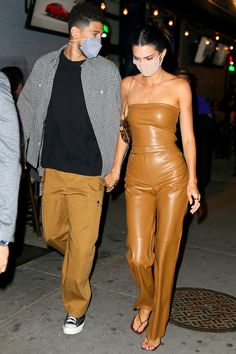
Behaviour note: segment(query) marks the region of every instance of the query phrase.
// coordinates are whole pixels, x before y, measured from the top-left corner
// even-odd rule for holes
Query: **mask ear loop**
[[[164,49],[163,51],[160,55],[160,67],[162,65],[164,58],[166,54],[166,50]],[[164,55],[162,57],[162,54],[164,51]]]
[[[82,38],[77,38],[79,39],[70,39],[69,38],[68,45],[72,45],[70,46],[74,47],[78,49],[79,48],[80,49],[82,45],[80,45],[77,43],[75,44],[71,42],[76,42]]]
[[[73,43],[74,42],[78,41],[78,39],[69,39],[68,44],[69,45],[74,46],[72,47],[77,47],[78,49],[78,45]]]
[[[79,48],[80,47],[76,44],[70,43],[70,42],[69,40],[68,45],[69,45],[73,47]]]
[[[160,53],[160,58],[159,65],[161,66],[163,62],[163,58],[164,59],[161,55]]]
[[[77,41],[82,39],[83,40],[86,38],[78,38],[76,39],[69,39],[68,43],[73,42],[77,42]]]

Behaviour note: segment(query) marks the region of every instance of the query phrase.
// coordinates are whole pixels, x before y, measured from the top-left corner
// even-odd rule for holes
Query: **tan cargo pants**
[[[45,169],[42,202],[42,208],[44,235],[46,243],[54,248],[59,252],[64,255],[64,259],[62,269],[62,294],[65,310],[69,314],[76,317],[82,316],[87,310],[91,296],[91,289],[89,281],[89,277],[93,262],[95,250],[95,244],[97,240],[101,213],[104,189],[100,176],[85,176],[71,173],[63,172],[52,169]]]

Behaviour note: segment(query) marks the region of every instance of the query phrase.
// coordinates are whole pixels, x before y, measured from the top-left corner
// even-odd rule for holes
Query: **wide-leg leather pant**
[[[162,151],[143,153],[131,153],[127,167],[126,182],[126,198],[128,234],[127,239],[128,250],[127,259],[132,275],[139,290],[139,295],[133,306],[136,310],[143,307],[151,310],[151,314],[147,334],[150,339],[154,340],[164,335],[169,316],[174,276],[181,238],[183,219],[187,209],[187,187],[188,175],[186,166],[181,153],[177,149],[172,151]]]
[[[44,184],[42,202],[44,235],[46,243],[51,246],[64,255],[64,259],[62,269],[62,294],[65,311],[73,316],[78,317],[84,314],[87,310],[91,296],[91,291],[89,279],[95,251],[95,244],[97,240],[100,219],[102,208],[103,195],[104,189],[100,176],[86,176],[54,170],[55,169],[46,169],[44,177]]]

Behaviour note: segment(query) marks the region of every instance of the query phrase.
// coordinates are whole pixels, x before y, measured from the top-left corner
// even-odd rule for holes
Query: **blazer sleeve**
[[[119,71],[115,64],[114,66],[113,64],[112,69],[112,75],[114,90],[115,90],[115,94],[117,102],[120,111],[121,107],[121,103],[120,88],[121,79]]]
[[[0,240],[11,241],[14,234],[18,203],[18,196],[20,176],[21,172],[20,161],[20,148],[19,127],[19,123],[15,105],[11,93],[10,84],[6,76],[2,73],[0,73]]]
[[[24,144],[26,150],[27,148],[27,144],[33,125],[33,121],[35,118],[35,114],[37,103],[37,97],[39,85],[40,75],[42,68],[39,59],[35,64],[30,75],[29,76],[19,96],[17,104],[18,110],[19,110],[20,118],[24,135]]]

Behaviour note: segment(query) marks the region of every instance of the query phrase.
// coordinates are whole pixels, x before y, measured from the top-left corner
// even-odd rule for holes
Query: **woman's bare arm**
[[[125,154],[126,153],[128,144],[123,141],[121,137],[121,134],[119,132],[118,136],[114,161],[112,169],[104,178],[104,183],[107,192],[110,192],[114,187],[117,183],[120,177],[120,172],[122,164]],[[125,116],[128,112],[127,94],[129,85],[131,79],[132,78],[128,77],[121,81],[121,104],[122,102],[121,112],[125,114]]]
[[[192,106],[192,96],[190,86],[186,80],[183,79],[179,81],[178,86],[179,103],[180,111],[180,120],[181,134],[184,153],[185,158],[188,169],[189,175],[189,180],[187,190],[188,197],[190,204],[193,204],[191,211],[193,213],[197,210],[200,205],[198,202],[200,195],[197,187],[196,164],[196,147],[194,133],[193,129]]]

